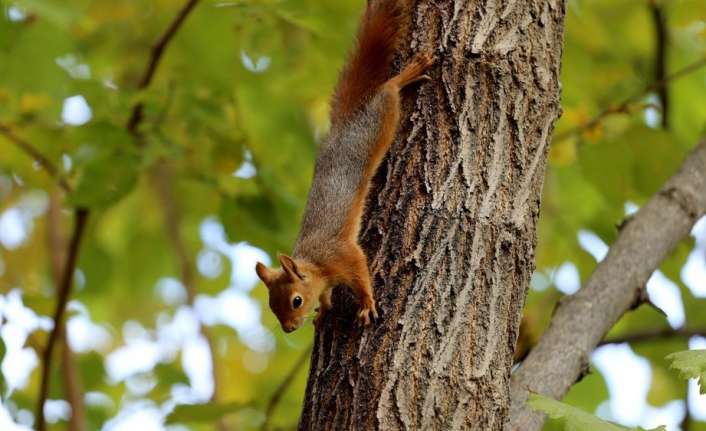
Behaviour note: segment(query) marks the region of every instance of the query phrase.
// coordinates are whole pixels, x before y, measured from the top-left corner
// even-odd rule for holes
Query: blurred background
[[[267,307],[267,293],[253,272],[256,260],[269,263],[277,251],[288,252],[295,239],[318,144],[327,131],[328,98],[355,31],[363,0],[201,0],[165,45],[155,75],[144,83],[149,60],[186,1],[174,0],[0,0],[0,289],[0,430],[23,431],[34,428],[43,352],[52,326],[59,282],[77,206],[90,209],[74,275],[63,338],[56,345],[45,414],[51,430],[68,429],[72,409],[88,430],[186,430],[295,429],[303,400],[313,325],[285,336]],[[706,130],[706,3],[702,0],[568,0],[563,68],[563,115],[557,124],[549,158],[538,238],[537,262],[518,346],[518,360],[541,334],[558,299],[579,289],[616,237],[618,224],[652,197]],[[566,402],[627,426],[667,425],[669,430],[706,430],[706,396],[699,395],[696,383],[681,380],[663,358],[671,352],[706,346],[706,222],[702,220],[646,286],[654,307],[643,306],[625,316],[593,355],[592,372],[571,390]],[[128,125],[138,106],[141,115],[135,128]]]

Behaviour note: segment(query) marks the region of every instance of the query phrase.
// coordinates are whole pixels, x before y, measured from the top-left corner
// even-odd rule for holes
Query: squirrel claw
[[[378,319],[378,314],[374,303],[373,303],[363,308],[358,312],[357,317],[358,322],[363,326],[368,326],[371,322],[370,316],[372,313],[373,320]]]
[[[370,317],[369,315],[371,310],[366,308],[359,311],[357,317],[358,322],[363,326],[367,326],[371,323]]]

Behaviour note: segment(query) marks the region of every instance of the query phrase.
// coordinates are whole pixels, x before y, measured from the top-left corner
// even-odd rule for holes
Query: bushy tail
[[[391,77],[392,65],[394,55],[405,32],[405,18],[406,14],[404,0],[369,0],[367,8],[361,20],[356,43],[345,66],[340,75],[332,103],[331,119],[334,124],[351,117],[377,89],[382,84]]]

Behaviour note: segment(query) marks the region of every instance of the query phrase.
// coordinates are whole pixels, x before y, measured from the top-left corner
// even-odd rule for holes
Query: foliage
[[[213,422],[220,419],[230,413],[243,407],[241,403],[236,403],[216,404],[213,403],[209,404],[187,405],[181,405],[176,407],[173,412],[168,415],[166,419],[166,424],[202,422]]]
[[[623,431],[631,429],[602,420],[593,415],[564,403],[536,394],[531,394],[528,403],[532,408],[546,413],[550,418],[558,420],[561,422],[565,431]],[[660,427],[650,431],[666,431],[665,427]],[[643,428],[634,428],[633,430],[639,431]]]
[[[706,394],[706,350],[691,350],[672,353],[666,359],[672,362],[671,367],[678,370],[682,378],[693,378],[698,379],[700,387],[701,394]]]
[[[364,0],[201,0],[168,45],[150,87],[137,90],[152,47],[182,6],[180,1],[81,0],[0,0],[0,120],[51,162],[73,191],[65,196],[52,177],[13,142],[0,135],[0,311],[4,356],[32,365],[46,343],[57,287],[55,261],[61,260],[71,231],[71,210],[82,205],[92,211],[80,251],[68,320],[68,334],[91,330],[88,336],[73,338],[74,361],[85,396],[88,429],[98,429],[130,411],[131,404],[157,410],[160,421],[186,424],[192,430],[211,430],[217,416],[232,429],[259,429],[269,400],[313,336],[311,325],[290,335],[282,334],[267,307],[266,291],[254,283],[251,260],[290,251],[312,174],[317,144],[327,130],[327,100],[352,38]],[[524,333],[534,341],[548,323],[553,307],[569,284],[575,287],[587,278],[597,263],[579,240],[579,232],[590,231],[608,245],[614,240],[627,203],[643,205],[706,131],[706,66],[669,82],[668,128],[661,128],[658,96],[643,89],[655,79],[655,41],[648,1],[625,0],[569,0],[563,66],[563,116],[557,124],[546,175],[538,237],[537,272],[526,304]],[[706,58],[706,11],[701,0],[679,0],[661,3],[668,18],[667,71],[675,71]],[[686,384],[667,370],[666,354],[689,348],[686,337],[630,342],[634,352],[650,361],[652,374],[648,402],[657,407],[686,396]],[[700,245],[686,241],[660,268],[682,297],[686,329],[706,331],[705,297],[681,278],[682,266]],[[25,382],[18,373],[0,373],[6,378],[3,405],[15,419],[33,410],[39,386],[39,368],[32,366]],[[571,389],[566,402],[592,413],[611,395],[603,375],[595,372]],[[300,411],[306,376],[301,371],[281,398],[269,422],[273,428],[294,426]],[[671,329],[663,315],[641,307],[620,320],[609,337]],[[68,390],[62,379],[63,361],[57,349],[49,399],[68,399]],[[145,106],[138,140],[125,127],[136,103]],[[587,121],[637,95],[636,100],[587,127]],[[216,375],[216,400],[199,384]],[[135,363],[129,375],[119,374],[117,363]],[[202,353],[212,348],[215,353],[214,370]],[[66,429],[65,419],[57,419],[51,429]],[[197,328],[207,329],[210,347]]]

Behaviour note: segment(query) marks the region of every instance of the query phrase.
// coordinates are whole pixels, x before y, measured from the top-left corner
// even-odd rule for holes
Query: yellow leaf
[[[571,108],[567,107],[564,111],[562,118],[563,122],[565,122],[567,126],[571,128],[579,126],[586,123],[589,119],[587,112],[583,108],[579,107],[575,108]]]
[[[572,164],[576,159],[577,154],[576,147],[576,140],[575,135],[566,139],[561,140],[553,144],[550,149],[549,158],[550,165],[558,166],[566,166]]]
[[[583,135],[587,140],[594,143],[598,141],[603,135],[604,128],[602,122],[598,121],[594,126],[588,127],[584,130]]]
[[[47,107],[51,104],[51,98],[47,94],[41,93],[28,93],[22,95],[20,101],[19,106],[20,112],[24,113],[28,113],[35,112]]]

